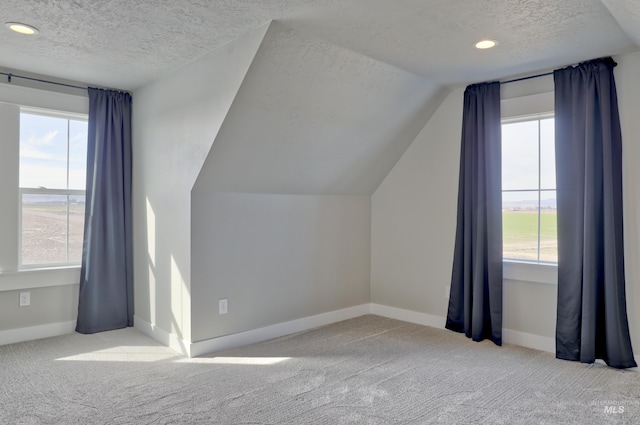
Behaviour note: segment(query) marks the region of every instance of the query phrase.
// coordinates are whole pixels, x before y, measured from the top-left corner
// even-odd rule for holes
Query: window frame
[[[27,194],[42,195],[56,195],[67,196],[66,235],[66,255],[67,261],[69,254],[69,196],[77,195],[86,196],[86,190],[76,189],[68,189],[26,188],[21,187],[18,180],[18,197],[17,201],[18,215],[18,240],[17,244],[18,254],[18,270],[53,269],[51,268],[79,267],[82,262],[69,262],[24,264],[22,257],[23,253],[22,246],[23,239],[22,234],[23,229],[22,224],[23,195]],[[88,122],[88,113],[86,114],[26,106],[20,106],[19,111],[20,117],[23,113],[63,119],[66,119],[68,129],[70,120]],[[69,140],[67,140],[67,186],[69,186]],[[20,159],[18,159],[18,166],[20,166]],[[69,133],[66,138],[70,138]]]
[[[537,231],[537,260],[530,260],[518,258],[505,258],[503,254],[503,261],[520,262],[545,265],[557,265],[557,261],[544,261],[540,259],[541,255],[540,251],[541,235],[541,197],[543,192],[557,191],[557,188],[542,188],[542,174],[541,170],[542,166],[541,149],[541,120],[556,118],[554,112],[545,112],[538,114],[532,114],[524,116],[505,118],[501,119],[501,126],[508,124],[512,124],[530,122],[537,122],[538,130],[538,159],[537,163],[538,173],[538,189],[501,189],[502,194],[510,192],[536,192],[538,196]]]
[[[537,91],[531,94],[531,87],[525,83],[521,87],[525,94],[513,93],[515,88],[511,85],[507,86],[508,90],[503,91],[503,97],[501,101],[501,124],[507,121],[513,122],[517,120],[521,121],[545,115],[555,116],[553,82],[549,80],[546,90]],[[523,260],[503,259],[503,279],[508,280],[557,285],[557,263],[540,263]]]
[[[30,107],[71,114],[89,115],[89,100],[86,91],[47,87],[46,89],[24,86],[17,83],[4,83],[0,81],[0,122],[5,130],[0,135],[2,154],[0,158],[0,197],[7,199],[16,199],[18,195],[19,181],[19,116],[21,107]],[[78,285],[81,265],[59,266],[46,265],[40,268],[26,269],[19,269],[18,239],[20,234],[18,226],[18,202],[5,202],[0,205],[0,233],[4,235],[0,240],[0,292],[5,291],[66,285]]]

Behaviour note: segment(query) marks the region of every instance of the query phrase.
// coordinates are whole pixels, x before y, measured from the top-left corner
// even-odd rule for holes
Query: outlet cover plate
[[[224,299],[219,299],[219,313],[220,315],[227,314],[228,310],[228,299],[226,298],[222,298]]]

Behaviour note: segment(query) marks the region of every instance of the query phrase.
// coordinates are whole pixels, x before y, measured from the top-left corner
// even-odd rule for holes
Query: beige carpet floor
[[[620,371],[598,363],[590,365],[558,360],[551,354],[509,345],[498,347],[489,342],[475,343],[460,334],[370,315],[202,358],[187,359],[156,343],[132,328],[91,335],[74,334],[0,347],[0,424],[367,424],[640,424],[640,373],[634,370]]]

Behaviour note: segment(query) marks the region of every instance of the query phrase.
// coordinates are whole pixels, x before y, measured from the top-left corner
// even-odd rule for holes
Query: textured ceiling
[[[337,46],[327,41],[304,34],[277,22],[272,21],[217,136],[196,184],[211,191],[267,193],[354,195],[370,195],[380,183],[426,123],[441,100],[437,86],[416,75]]]
[[[596,57],[636,50],[640,44],[640,2],[635,0],[282,0],[3,0],[0,15],[2,21],[22,21],[38,27],[41,32],[37,37],[23,37],[0,27],[0,66],[18,70],[130,90],[161,77],[271,20],[278,20],[297,30],[425,77],[440,85],[459,84],[532,72]],[[499,47],[482,53],[474,49],[472,44],[483,36],[499,39]]]

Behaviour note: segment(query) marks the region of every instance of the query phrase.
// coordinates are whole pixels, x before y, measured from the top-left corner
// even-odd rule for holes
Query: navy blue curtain
[[[617,368],[636,367],[629,335],[626,307],[623,232],[622,168],[622,143],[613,70],[615,63],[611,58],[605,58],[554,71],[555,91],[555,122],[558,234],[558,296],[556,338],[556,357],[563,359],[592,363],[598,358]]]
[[[464,333],[475,341],[489,339],[498,345],[502,345],[502,253],[501,134],[500,83],[494,82],[467,86],[464,95],[464,102],[459,182],[456,239],[446,329]]]
[[[83,251],[80,284],[78,314],[76,331],[83,333],[92,333],[133,326],[132,229],[131,200],[131,96],[127,93],[89,88],[89,110],[86,197]]]

